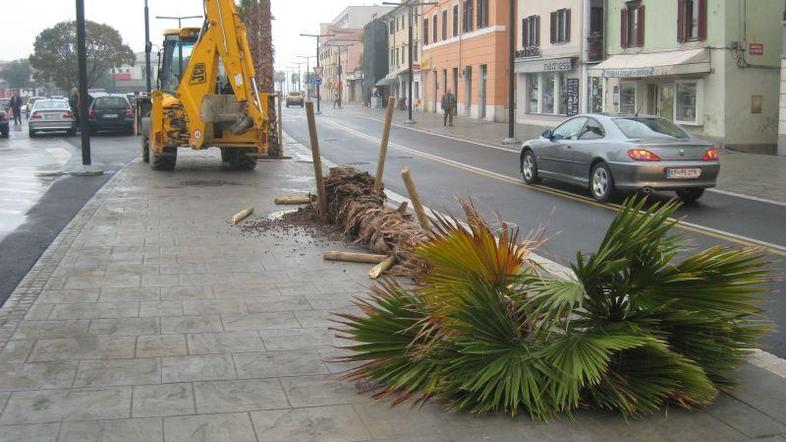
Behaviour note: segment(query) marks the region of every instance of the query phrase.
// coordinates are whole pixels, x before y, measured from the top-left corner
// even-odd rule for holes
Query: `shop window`
[[[429,22],[428,18],[424,18],[423,23],[423,33],[424,45],[428,45],[429,43]]]
[[[700,80],[676,80],[675,85],[674,114],[674,121],[679,124],[692,125],[699,125],[703,124],[703,112],[702,108],[703,92],[703,82]]]
[[[489,23],[489,0],[477,0],[477,29],[488,27]]]
[[[590,112],[595,113],[599,113],[603,112],[603,98],[604,94],[603,79],[594,77],[590,79],[590,85],[589,89],[590,99]]]
[[[464,6],[463,22],[463,26],[462,31],[465,33],[473,31],[473,0],[465,0],[463,4]]]
[[[706,39],[707,19],[707,0],[678,0],[678,42],[695,41],[702,41]]]
[[[640,0],[627,2],[621,11],[621,47],[625,48],[632,47],[642,47],[644,43],[645,7],[642,5]]]
[[[526,74],[527,86],[527,113],[538,113],[538,107],[540,88],[539,81],[540,79],[538,74]]]
[[[570,41],[571,25],[571,9],[561,9],[551,13],[550,27],[551,43],[565,43]]]
[[[443,40],[447,40],[448,36],[448,11],[443,9],[442,14],[442,38]]]
[[[621,82],[620,88],[619,113],[634,114],[637,112],[636,87],[636,82]]]
[[[540,17],[535,15],[522,19],[522,45],[524,48],[531,47],[536,47],[540,46]]]
[[[555,73],[547,73],[543,74],[542,101],[542,113],[547,114],[554,114],[556,110],[555,107]]]
[[[459,32],[459,6],[454,4],[453,9],[452,35],[453,37],[457,37]]]

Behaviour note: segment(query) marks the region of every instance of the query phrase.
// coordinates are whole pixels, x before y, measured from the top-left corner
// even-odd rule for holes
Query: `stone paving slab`
[[[545,424],[524,417],[451,415],[435,403],[413,409],[406,405],[394,408],[358,393],[356,386],[337,380],[337,375],[352,365],[334,361],[344,353],[331,330],[331,311],[357,312],[350,302],[368,287],[367,265],[322,262],[324,248],[353,250],[346,243],[316,244],[300,234],[288,237],[246,235],[223,221],[229,215],[252,204],[261,218],[281,209],[271,204],[274,196],[309,192],[311,171],[302,151],[292,150],[296,160],[261,162],[255,173],[225,171],[215,154],[182,152],[175,173],[155,173],[138,160],[119,172],[76,216],[0,310],[0,441],[366,441],[377,440],[422,441],[621,440],[776,440],[786,434],[783,379],[749,364],[740,371],[745,384],[706,410],[697,412],[669,410],[647,419],[628,421],[599,413],[581,412],[574,419]]]

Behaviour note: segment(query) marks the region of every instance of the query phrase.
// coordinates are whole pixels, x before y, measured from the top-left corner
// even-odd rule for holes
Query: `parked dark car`
[[[95,133],[107,131],[133,134],[134,120],[134,116],[132,108],[127,98],[123,95],[108,95],[95,97],[88,111],[88,118],[90,125],[91,131]]]
[[[678,197],[686,203],[692,203],[702,196],[705,189],[715,186],[720,167],[718,150],[712,143],[696,138],[668,120],[654,116],[593,114],[571,117],[553,130],[547,130],[540,138],[527,141],[522,146],[520,167],[525,183],[536,184],[544,177],[588,187],[593,197],[600,202],[608,201],[616,191],[675,191]]]
[[[8,138],[9,134],[9,124],[8,115],[4,109],[0,106],[0,135],[4,138]]]

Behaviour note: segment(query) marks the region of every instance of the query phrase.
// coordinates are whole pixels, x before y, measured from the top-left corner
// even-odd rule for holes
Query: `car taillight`
[[[63,116],[64,119],[73,120],[75,120],[75,116],[74,115],[72,112],[65,112]]]
[[[126,110],[124,112],[124,117],[128,118],[132,118],[133,116],[133,112],[131,108],[126,108]]]
[[[631,149],[626,152],[628,156],[635,161],[661,161],[660,157],[646,149]]]
[[[30,115],[30,119],[33,120],[38,119],[42,119],[42,116],[39,114],[35,112],[34,112]]]
[[[709,148],[705,153],[702,159],[704,161],[715,161],[719,160],[719,150],[716,148]]]

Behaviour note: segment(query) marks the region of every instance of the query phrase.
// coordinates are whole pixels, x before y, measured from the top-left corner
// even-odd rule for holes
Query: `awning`
[[[603,62],[589,69],[589,75],[593,77],[614,78],[634,78],[667,76],[706,73],[711,72],[710,53],[706,48],[632,54],[626,54],[614,55]]]
[[[386,79],[396,79],[398,76],[408,72],[408,65],[407,65],[393,71],[387,74]]]
[[[398,83],[398,80],[394,78],[382,78],[374,85],[379,86],[390,86]]]

